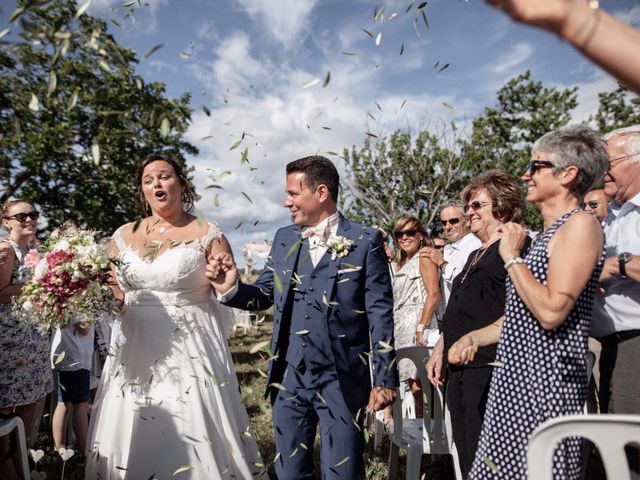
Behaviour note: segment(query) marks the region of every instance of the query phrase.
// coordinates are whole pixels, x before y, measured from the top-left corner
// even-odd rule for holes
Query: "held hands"
[[[477,352],[478,346],[472,334],[466,334],[453,344],[448,353],[448,360],[451,365],[465,365],[473,361]]]
[[[524,244],[527,234],[523,226],[509,221],[497,229],[500,234],[499,252],[504,263],[506,263],[519,256]]]
[[[208,263],[206,267],[206,275],[212,285],[218,294],[223,294],[229,291],[236,283],[238,276],[237,266],[236,265],[231,254],[227,252],[222,252],[215,255],[209,255],[208,259]]]
[[[370,394],[370,398],[367,407],[367,412],[373,412],[381,410],[392,404],[395,399],[397,394],[395,388],[381,387],[373,387]]]

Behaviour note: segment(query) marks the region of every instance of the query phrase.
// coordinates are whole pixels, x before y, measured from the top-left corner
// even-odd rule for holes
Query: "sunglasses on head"
[[[481,209],[483,207],[487,205],[490,205],[490,202],[488,202],[474,201],[464,206],[465,213],[468,209],[472,209],[473,211],[477,211]]]
[[[448,219],[442,219],[440,220],[441,224],[443,227],[447,225],[447,223],[451,225],[456,225],[460,222],[461,218],[460,217],[456,217],[446,220]]]
[[[528,164],[528,172],[530,175],[534,175],[537,170],[541,168],[552,168],[556,165],[549,161],[539,160],[531,160]]]
[[[6,219],[14,219],[21,223],[26,221],[28,217],[32,220],[37,220],[39,217],[39,212],[35,210],[27,213],[19,213],[12,215],[3,217]]]
[[[410,229],[406,230],[393,232],[396,239],[399,239],[406,235],[406,236],[413,237],[418,233],[418,230],[414,229]]]
[[[586,201],[582,203],[582,208],[585,209],[588,207],[591,209],[597,209],[600,203],[600,202],[596,200],[591,200],[593,201]]]

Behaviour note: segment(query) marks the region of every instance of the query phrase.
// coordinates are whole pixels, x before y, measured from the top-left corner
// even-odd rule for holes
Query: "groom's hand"
[[[208,263],[206,267],[206,275],[216,292],[222,295],[226,293],[234,287],[236,283],[238,275],[237,268],[232,255],[226,252],[222,252],[215,255],[210,255],[208,258]]]
[[[378,387],[374,387],[371,391],[369,402],[367,406],[367,410],[371,412],[381,410],[392,404],[396,397],[396,388]]]

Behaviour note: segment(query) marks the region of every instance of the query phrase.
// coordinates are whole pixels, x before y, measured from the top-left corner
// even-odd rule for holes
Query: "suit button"
[[[306,343],[302,343],[302,347],[306,347],[308,345]]]
[[[307,303],[307,305],[311,305],[311,301],[308,300]]]
[[[309,315],[305,315],[305,319],[309,319],[311,317]]]
[[[315,290],[314,289],[313,287],[309,287],[309,291],[311,292]]]

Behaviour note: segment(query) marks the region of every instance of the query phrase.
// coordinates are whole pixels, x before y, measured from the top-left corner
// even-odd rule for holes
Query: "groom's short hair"
[[[337,170],[333,163],[328,159],[322,156],[315,155],[302,158],[290,162],[286,167],[286,171],[287,175],[297,172],[301,172],[305,174],[305,182],[308,188],[313,191],[321,184],[326,185],[334,202],[337,202],[339,190],[339,175]]]

